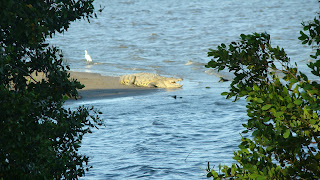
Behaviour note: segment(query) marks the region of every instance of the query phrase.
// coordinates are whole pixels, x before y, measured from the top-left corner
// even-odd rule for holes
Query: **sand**
[[[144,94],[164,90],[162,89],[156,88],[140,87],[120,84],[120,77],[102,76],[101,74],[95,73],[80,72],[70,71],[70,75],[71,79],[77,79],[82,84],[86,86],[82,89],[78,90],[79,94],[79,98],[83,99],[92,98],[100,99],[103,98],[111,98],[127,96],[141,95]],[[33,81],[38,81],[41,79],[45,79],[45,74],[41,73],[34,73],[28,78],[32,77]]]
[[[85,87],[81,90],[91,90],[96,89],[94,90],[101,89],[140,89],[139,87],[129,86],[120,84],[120,80],[119,77],[105,76],[103,76],[97,73],[76,72],[75,72],[70,72],[70,75],[72,79],[76,79],[80,81],[81,83],[85,85]]]
[[[127,96],[142,95],[142,94],[160,91],[161,89],[141,87],[132,86],[124,85],[120,84],[120,78],[118,77],[106,76],[102,76],[101,74],[95,73],[77,72],[72,71],[70,74],[71,78],[76,79],[86,86],[83,89],[79,90],[79,95],[80,95],[82,99],[93,98],[111,98]]]

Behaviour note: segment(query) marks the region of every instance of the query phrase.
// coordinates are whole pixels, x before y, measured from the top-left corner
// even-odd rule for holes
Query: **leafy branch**
[[[236,76],[231,83],[229,92],[221,93],[228,98],[235,97],[234,101],[237,101],[240,97],[245,97],[248,103],[247,106],[248,123],[242,125],[247,129],[242,132],[243,134],[251,132],[252,139],[242,137],[238,152],[234,152],[234,159],[239,163],[231,165],[231,167],[219,165],[219,173],[213,169],[207,168],[208,173],[207,176],[215,179],[230,178],[261,179],[278,179],[311,178],[316,179],[320,177],[320,168],[318,165],[320,161],[320,152],[319,148],[320,134],[320,120],[319,116],[320,104],[320,85],[315,81],[310,82],[306,75],[298,71],[297,67],[290,67],[290,60],[287,56],[284,50],[277,47],[273,48],[270,43],[270,36],[266,33],[255,33],[248,35],[241,34],[239,42],[231,42],[229,46],[222,44],[215,50],[211,48],[207,55],[214,58],[205,66],[208,68],[214,68],[220,71],[226,68]],[[310,23],[305,30],[309,30],[309,36],[303,33],[299,39],[310,44],[315,43],[318,45],[320,40],[319,36],[320,30],[318,20],[314,23]],[[311,68],[314,75],[319,76],[320,60],[315,61],[317,62],[307,65]],[[284,77],[280,79],[278,72],[284,73]],[[312,58],[317,58],[319,54],[316,53]],[[277,67],[278,63],[281,68]]]

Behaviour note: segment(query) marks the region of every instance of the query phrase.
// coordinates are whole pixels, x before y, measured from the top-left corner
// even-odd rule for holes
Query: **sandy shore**
[[[77,79],[82,84],[86,86],[82,89],[78,90],[79,94],[82,99],[93,98],[99,99],[100,98],[110,98],[127,96],[131,96],[160,91],[164,89],[132,86],[124,85],[120,84],[120,77],[104,76],[100,74],[96,73],[92,73],[80,72],[70,71],[70,75],[71,79]],[[35,81],[39,81],[40,79],[44,79],[45,77],[43,73],[38,73],[37,76],[34,72],[31,76]]]
[[[107,76],[103,76],[97,73],[75,72],[70,72],[70,74],[71,78],[76,79],[86,86],[83,89],[79,90],[79,94],[83,99],[90,98],[108,98],[117,97],[130,96],[143,94],[147,93],[154,92],[161,90],[162,89],[150,88],[139,87],[133,86],[129,86],[120,84],[120,78],[118,77]]]
[[[81,90],[91,90],[96,89],[94,90],[101,89],[140,89],[139,87],[129,86],[120,84],[119,77],[103,76],[97,73],[76,72],[75,72],[70,72],[70,75],[72,79],[76,79],[80,81],[81,83],[85,85],[85,87]]]

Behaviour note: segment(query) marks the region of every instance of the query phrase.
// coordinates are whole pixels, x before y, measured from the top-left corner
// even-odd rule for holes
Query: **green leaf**
[[[241,149],[246,149],[246,147],[242,144],[241,143],[238,147]]]
[[[249,130],[245,130],[241,132],[244,133],[244,134],[249,132],[247,131]]]
[[[294,102],[294,104],[299,105],[300,105],[304,102],[302,100],[298,99],[297,98]]]
[[[298,82],[298,80],[294,78],[291,78],[290,80],[290,84],[291,82],[293,84]]]
[[[270,151],[275,147],[271,146],[267,146],[266,150],[269,151]]]
[[[266,180],[267,178],[267,177],[259,175],[257,178],[257,180]]]
[[[271,104],[267,104],[265,105],[261,108],[263,111],[270,109],[272,105]]]
[[[278,117],[283,115],[285,113],[281,111],[279,111],[275,113],[275,116]]]
[[[283,135],[284,138],[288,138],[290,134],[290,130],[288,128],[285,133]]]
[[[255,91],[260,91],[260,88],[256,85],[254,83],[253,88]]]
[[[207,177],[211,177],[218,178],[218,176],[219,176],[217,172],[213,170],[211,170],[211,171],[207,173]]]
[[[228,95],[230,93],[226,92],[222,92],[221,95],[224,96]]]
[[[259,97],[256,101],[261,104],[261,103],[265,102],[260,98]]]
[[[252,134],[252,136],[256,136],[260,134],[260,131],[259,130],[255,130]]]
[[[295,105],[293,103],[289,103],[287,106],[288,109],[290,109],[294,107]]]

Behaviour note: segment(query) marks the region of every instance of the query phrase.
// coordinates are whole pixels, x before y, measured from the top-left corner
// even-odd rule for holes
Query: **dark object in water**
[[[229,80],[222,77],[221,76],[219,82],[225,82],[229,81]]]

